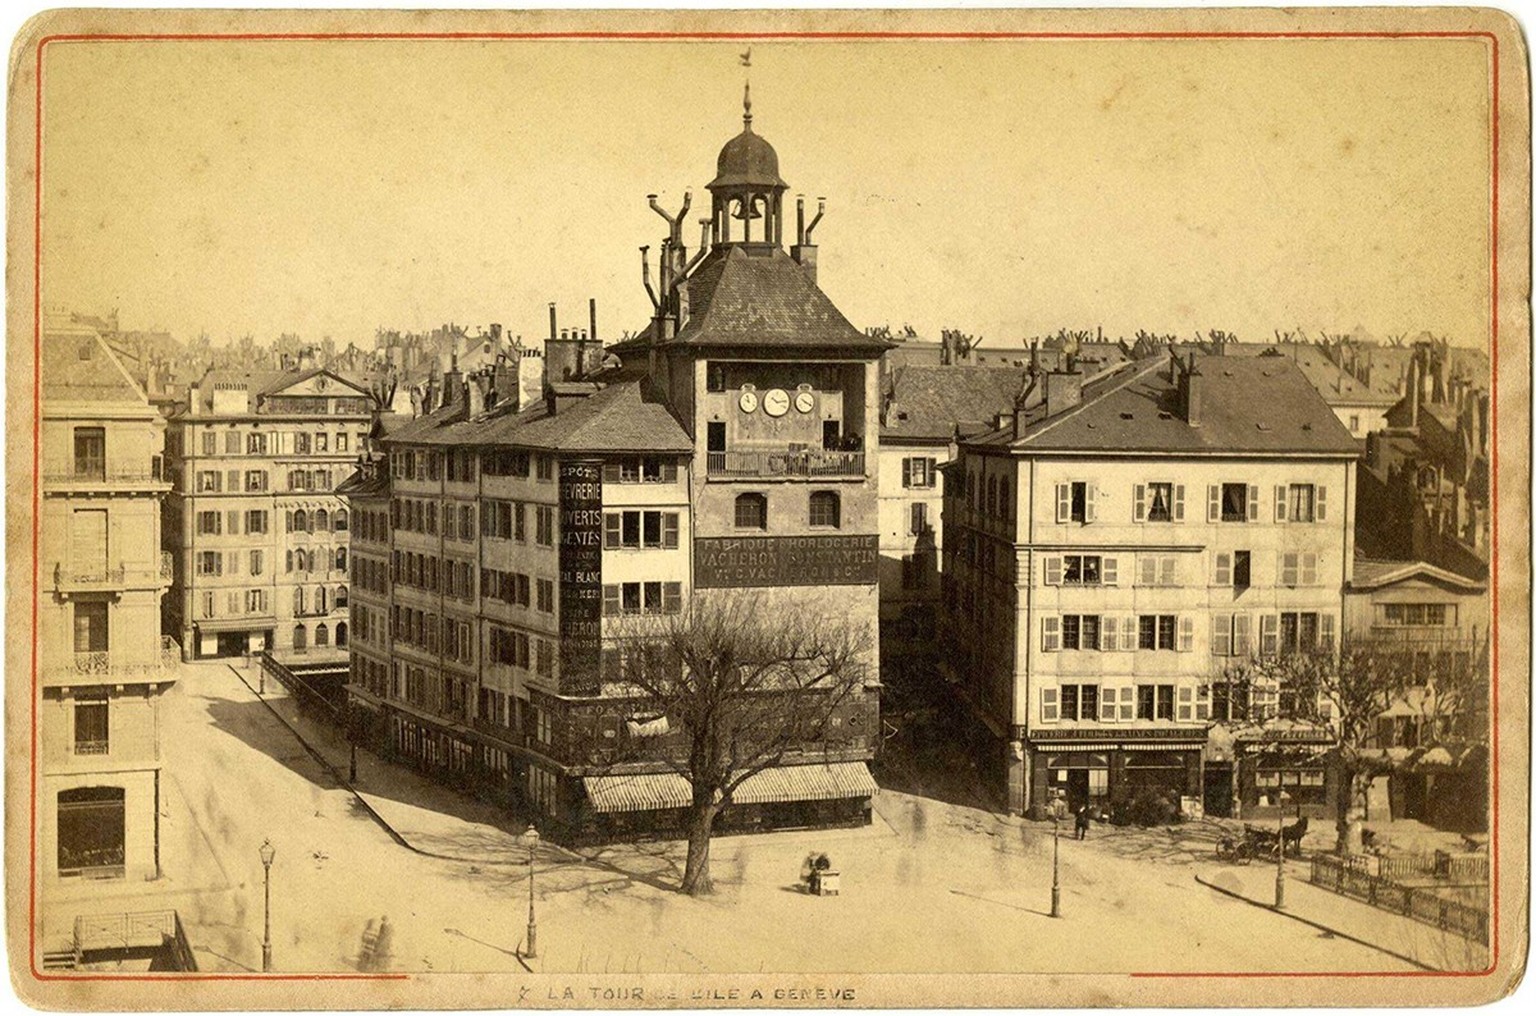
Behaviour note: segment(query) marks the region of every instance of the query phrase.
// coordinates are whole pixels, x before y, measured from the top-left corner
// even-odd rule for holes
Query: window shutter
[[[1285,485],[1277,485],[1275,488],[1275,522],[1285,522],[1287,519],[1287,489]]]
[[[1194,618],[1188,615],[1179,617],[1178,628],[1178,642],[1177,649],[1181,652],[1187,652],[1193,650],[1194,630]]]
[[[621,469],[619,463],[615,462],[609,462],[604,464],[603,469],[603,480],[607,483],[615,483],[621,481]]]
[[[1118,639],[1118,618],[1111,616],[1103,616],[1100,621],[1101,628],[1099,648],[1103,651],[1115,651],[1119,650]]]
[[[1232,585],[1231,557],[1230,553],[1216,553],[1215,558],[1215,585],[1224,587]]]
[[[1301,584],[1308,586],[1315,585],[1317,581],[1317,555],[1313,553],[1306,553],[1302,555]]]
[[[621,546],[622,533],[621,528],[622,517],[620,513],[612,512],[604,515],[605,533],[605,548],[614,549]]]
[[[1095,505],[1096,495],[1096,485],[1088,482],[1085,486],[1085,508],[1084,519],[1085,523],[1090,523],[1096,521],[1096,509]]]
[[[1071,506],[1071,491],[1070,484],[1057,483],[1056,488],[1056,522],[1065,523],[1070,520]]]
[[[1058,689],[1052,688],[1041,688],[1041,722],[1056,722],[1059,718],[1059,711]]]
[[[1319,641],[1322,648],[1330,650],[1333,648],[1335,635],[1334,628],[1334,618],[1332,614],[1325,613],[1319,615]]]
[[[1044,585],[1061,585],[1062,579],[1062,556],[1052,555],[1044,558]]]
[[[1100,712],[1099,719],[1103,722],[1114,722],[1117,717],[1117,710],[1119,689],[1111,687],[1103,687],[1100,693]]]
[[[1133,522],[1138,523],[1146,522],[1146,486],[1142,484],[1135,484],[1134,489]]]
[[[1177,719],[1182,722],[1191,722],[1193,718],[1193,689],[1187,685],[1178,687],[1177,697],[1178,701],[1177,708]]]
[[[620,588],[618,584],[604,584],[603,589],[603,613],[607,616],[617,616],[620,612]]]
[[[1165,556],[1158,559],[1160,568],[1159,585],[1170,587],[1177,585],[1176,576],[1177,558],[1173,556]]]
[[[1282,552],[1280,556],[1279,572],[1281,585],[1289,587],[1296,587],[1298,578],[1299,554],[1292,552]]]
[[[1042,650],[1048,652],[1057,652],[1060,647],[1060,620],[1059,616],[1042,617]]]
[[[1140,575],[1139,584],[1146,586],[1155,586],[1157,582],[1157,557],[1147,554],[1143,554],[1138,557]]]
[[[1220,518],[1220,506],[1221,490],[1219,485],[1208,485],[1208,522],[1217,522]]]
[[[1326,520],[1326,500],[1327,488],[1321,485],[1315,486],[1314,503],[1314,521],[1320,522]]]
[[[1248,489],[1248,497],[1247,512],[1249,521],[1257,521],[1259,516],[1259,492],[1260,488],[1256,485],[1250,485]]]
[[[1174,522],[1183,522],[1185,517],[1184,512],[1184,507],[1185,489],[1183,484],[1174,486],[1172,517]]]
[[[1203,683],[1197,688],[1195,711],[1195,718],[1199,721],[1208,721],[1210,717],[1210,701],[1211,697],[1209,685]]]
[[[1106,556],[1101,559],[1101,581],[1103,585],[1113,586],[1118,585],[1118,558]]]
[[[1213,615],[1212,622],[1212,628],[1211,649],[1212,655],[1222,657],[1232,655],[1233,616],[1225,614]]]
[[[1274,655],[1278,649],[1278,615],[1272,614],[1261,615],[1260,638],[1260,650],[1262,655]]]
[[[1232,655],[1242,657],[1248,656],[1252,652],[1251,639],[1251,615],[1244,613],[1240,613],[1233,616],[1232,623]]]
[[[912,479],[912,468],[913,460],[910,458],[902,458],[902,484],[903,488],[910,488]]]
[[[1119,719],[1123,722],[1133,721],[1135,717],[1135,687],[1121,687],[1120,694]]]

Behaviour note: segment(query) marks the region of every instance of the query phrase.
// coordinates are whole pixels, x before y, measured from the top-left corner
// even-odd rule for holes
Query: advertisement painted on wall
[[[700,538],[695,541],[695,586],[699,588],[734,588],[760,586],[858,585],[875,584],[878,580],[878,536],[874,535],[726,538]]]
[[[600,687],[602,587],[602,464],[597,461],[561,461],[558,474],[560,522],[558,553],[559,568],[560,687],[568,694],[596,694]]]

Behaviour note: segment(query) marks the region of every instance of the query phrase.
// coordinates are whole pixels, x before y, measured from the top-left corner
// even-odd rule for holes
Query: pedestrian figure
[[[388,970],[392,959],[393,928],[387,916],[381,918],[376,936],[373,954],[373,969],[380,970]]]
[[[1085,803],[1079,807],[1076,813],[1075,820],[1075,829],[1076,839],[1081,840],[1085,839],[1089,828],[1091,819],[1089,805]]]

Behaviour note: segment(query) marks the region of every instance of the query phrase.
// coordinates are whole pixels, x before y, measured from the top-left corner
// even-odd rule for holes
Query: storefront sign
[[[1033,741],[1093,741],[1097,742],[1182,741],[1205,740],[1205,728],[1135,729],[1120,730],[1109,727],[1092,728],[1036,729],[1029,731],[1028,738]]]
[[[560,589],[559,610],[561,691],[574,694],[596,693],[600,686],[600,662],[602,595],[602,467],[599,461],[560,461],[558,478],[560,519],[558,552]]]
[[[744,538],[702,538],[695,540],[695,586],[699,588],[734,588],[760,586],[853,585],[875,584],[878,580],[878,535],[858,535],[851,536],[752,537]]]

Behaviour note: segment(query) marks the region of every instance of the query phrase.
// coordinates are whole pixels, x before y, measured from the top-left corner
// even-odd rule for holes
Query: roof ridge
[[[1037,428],[1029,428],[1024,436],[1011,444],[1024,444],[1036,437],[1044,435],[1062,423],[1073,418],[1110,395],[1122,390],[1149,373],[1155,373],[1162,363],[1161,358],[1153,357],[1141,370],[1134,370],[1120,383],[1096,392],[1091,399],[1085,399],[1069,409],[1053,418],[1047,417],[1045,422]],[[1101,378],[1123,367],[1118,365],[1105,371]],[[1125,361],[1130,365],[1136,361]]]

